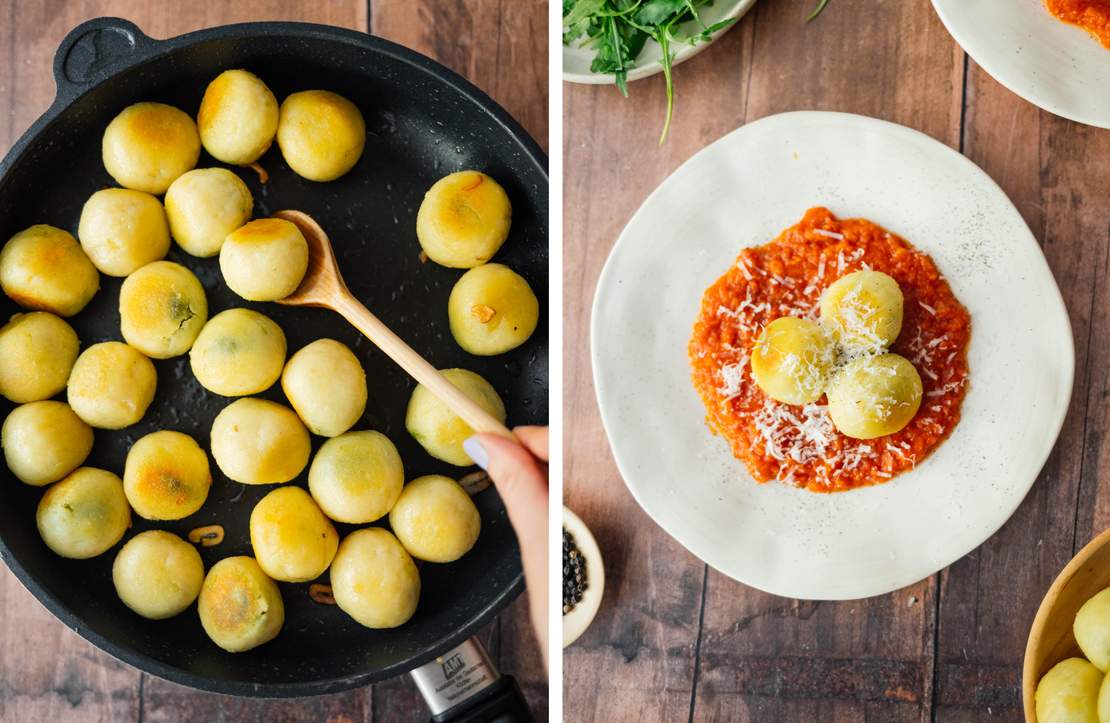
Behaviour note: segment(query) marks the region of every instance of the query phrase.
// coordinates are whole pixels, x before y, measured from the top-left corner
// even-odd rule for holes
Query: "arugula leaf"
[[[807,18],[806,21],[807,23],[812,21],[820,15],[827,5],[829,0],[819,0],[815,8]]]
[[[578,42],[596,51],[590,67],[592,72],[612,75],[619,92],[628,97],[627,78],[649,37],[660,46],[662,57],[660,61],[665,79],[667,102],[660,144],[666,140],[673,116],[674,104],[673,62],[676,56],[674,45],[680,42],[692,45],[709,41],[712,35],[735,21],[731,19],[706,26],[700,17],[699,10],[712,4],[713,0],[563,0],[563,44]],[[678,30],[679,26],[692,21],[701,27],[687,34]]]

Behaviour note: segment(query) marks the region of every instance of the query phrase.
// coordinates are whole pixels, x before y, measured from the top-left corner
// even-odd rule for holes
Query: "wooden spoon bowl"
[[[1066,565],[1056,578],[1041,602],[1029,634],[1024,658],[1022,688],[1026,723],[1037,723],[1034,696],[1037,685],[1043,675],[1060,661],[1070,657],[1083,657],[1074,636],[1072,628],[1075,616],[1083,604],[1097,593],[1110,586],[1110,530],[1106,530],[1091,541]]]

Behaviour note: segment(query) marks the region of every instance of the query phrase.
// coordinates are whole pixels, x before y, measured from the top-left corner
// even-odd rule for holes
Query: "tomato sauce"
[[[1065,22],[1076,25],[1086,30],[1103,44],[1106,48],[1110,49],[1110,0],[1045,0],[1046,8],[1057,18]]]
[[[758,482],[777,480],[816,492],[836,492],[884,482],[922,462],[957,426],[969,376],[966,352],[970,337],[970,317],[930,257],[899,237],[864,219],[839,219],[826,208],[814,208],[769,244],[743,250],[730,270],[706,290],[688,348],[695,387],[707,407],[707,423],[714,432],[724,437]],[[890,350],[911,360],[923,381],[924,395],[919,413],[906,427],[894,434],[871,440],[856,440],[841,434],[832,427],[824,398],[804,408],[773,401],[754,383],[749,366],[750,352],[764,326],[783,315],[817,319],[822,291],[845,274],[869,268],[884,272],[899,282],[904,298],[903,328]]]

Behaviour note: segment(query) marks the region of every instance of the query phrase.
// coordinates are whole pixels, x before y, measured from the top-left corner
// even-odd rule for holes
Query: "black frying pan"
[[[545,323],[524,346],[502,356],[481,359],[461,351],[448,332],[446,298],[461,272],[420,261],[414,216],[424,192],[438,177],[463,168],[483,169],[505,186],[513,205],[513,232],[496,259],[522,273],[539,296],[542,319],[547,319],[548,217],[546,158],[519,125],[480,91],[452,72],[403,47],[357,32],[300,23],[254,23],[208,29],[162,41],[151,40],[128,21],[109,18],[86,22],[64,38],[53,64],[58,97],[0,163],[0,241],[34,223],[48,223],[75,232],[82,204],[94,191],[114,184],[103,168],[99,150],[105,124],[128,104],[144,100],[167,102],[195,115],[206,84],[225,68],[247,68],[262,77],[280,100],[293,91],[316,88],[334,90],[358,104],[368,124],[366,151],[354,170],[337,181],[321,184],[300,179],[287,168],[275,146],[260,160],[271,176],[264,187],[250,170],[237,170],[254,193],[256,218],[287,208],[306,210],[328,231],[350,289],[375,313],[437,367],[466,367],[486,377],[506,400],[510,425],[546,422],[548,406],[548,343]],[[64,560],[47,549],[34,526],[35,509],[43,490],[22,484],[0,464],[0,555],[25,586],[59,619],[95,645],[144,671],[188,686],[221,693],[269,697],[315,695],[351,688],[406,672],[461,643],[506,606],[524,588],[518,548],[500,499],[492,487],[476,496],[484,527],[474,550],[452,565],[420,564],[423,591],[413,620],[395,630],[366,630],[335,607],[311,602],[305,584],[280,584],[286,607],[286,625],[277,639],[248,653],[227,654],[207,640],[194,607],[169,621],[149,621],[129,611],[116,597],[109,572],[118,547],[90,561]],[[236,306],[254,307],[274,319],[287,334],[290,353],[322,335],[338,339],[353,348],[366,369],[369,388],[367,411],[355,429],[380,429],[400,448],[408,479],[431,472],[460,477],[463,471],[429,457],[403,429],[404,410],[414,382],[337,315],[327,311],[243,302],[223,285],[216,259],[197,260],[174,246],[167,257],[192,269],[204,284],[212,314]],[[186,357],[156,362],[159,389],[143,421],[120,432],[98,430],[89,464],[120,473],[131,442],[158,428],[185,431],[207,448],[211,421],[228,400],[202,390],[191,374]],[[155,526],[182,534],[200,525],[219,523],[227,529],[224,543],[201,550],[206,567],[229,555],[251,554],[247,524],[252,507],[272,486],[242,486],[223,477],[213,462],[213,486],[204,508],[184,520],[152,524],[136,516],[127,537]],[[119,338],[118,279],[102,276],[100,292],[71,322],[84,345]],[[0,314],[5,319],[20,309],[0,296]],[[260,396],[284,401],[278,384]],[[220,165],[203,152],[198,167]],[[0,417],[13,407],[0,399]],[[339,524],[341,536],[354,528]]]

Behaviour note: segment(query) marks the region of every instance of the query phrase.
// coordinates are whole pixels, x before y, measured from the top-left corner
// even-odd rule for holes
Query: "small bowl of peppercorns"
[[[600,551],[594,538],[583,522],[572,512],[564,506],[563,512],[562,557],[562,595],[563,647],[567,647],[581,635],[593,620],[600,605],[604,584],[604,571]]]

